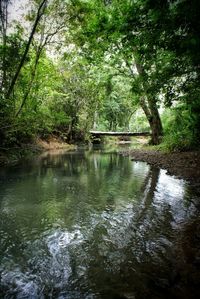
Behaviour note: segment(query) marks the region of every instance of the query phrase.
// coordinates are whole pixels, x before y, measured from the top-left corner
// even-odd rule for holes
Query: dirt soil
[[[22,158],[37,154],[51,150],[72,150],[77,146],[70,144],[68,144],[62,141],[62,140],[55,136],[49,136],[49,138],[45,139],[37,138],[31,143],[23,144],[14,146],[10,148],[0,149],[0,166],[2,165],[13,164],[17,163]]]
[[[136,149],[121,153],[124,155],[129,155],[133,161],[143,161],[148,163],[148,164],[156,166],[166,170],[170,175],[174,175],[177,177],[185,179],[189,181],[194,181],[200,183],[200,151],[177,152],[175,153],[164,153],[158,150],[144,149]]]
[[[35,142],[35,145],[41,149],[43,150],[47,150],[64,149],[71,149],[75,147],[74,145],[71,145],[64,142],[60,139],[59,138],[54,136],[50,136],[49,138],[45,140],[40,138],[37,138]]]

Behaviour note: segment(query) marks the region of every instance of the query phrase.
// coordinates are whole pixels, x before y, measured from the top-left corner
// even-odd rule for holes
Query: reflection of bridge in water
[[[120,137],[126,136],[130,137],[135,136],[149,136],[152,134],[149,132],[115,132],[107,131],[109,132],[103,131],[94,131],[92,130],[88,132],[91,134],[93,141],[98,140],[100,140],[101,137],[106,136],[122,136]]]

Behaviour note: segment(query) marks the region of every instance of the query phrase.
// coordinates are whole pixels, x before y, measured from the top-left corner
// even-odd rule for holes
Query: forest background
[[[151,144],[159,144],[168,150],[186,150],[199,147],[200,107],[200,4],[198,0],[45,0],[33,0],[21,1],[22,6],[15,18],[14,12],[16,1],[0,0],[0,148],[5,149],[34,141],[37,136],[44,139],[53,134],[68,142],[89,141],[89,130],[136,131],[151,131]]]

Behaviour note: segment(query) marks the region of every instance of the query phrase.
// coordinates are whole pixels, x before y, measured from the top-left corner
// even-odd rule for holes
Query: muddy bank
[[[76,146],[73,144],[69,144],[65,142],[64,142],[59,138],[54,136],[50,136],[50,137],[44,140],[45,139],[37,138],[35,141],[35,146],[39,148],[42,151],[55,150],[59,149],[63,149],[70,150],[75,148]]]
[[[194,181],[200,183],[200,151],[194,151],[174,153],[164,153],[160,151],[156,150],[146,149],[136,149],[128,151],[122,152],[123,155],[129,155],[133,161],[143,161],[166,170],[170,175],[174,175],[177,177],[185,179],[189,181]]]
[[[76,146],[72,144],[68,144],[64,142],[60,139],[56,137],[52,136],[48,137],[50,138],[45,139],[37,138],[31,143],[22,144],[18,145],[8,148],[0,148],[0,165],[13,164],[17,163],[20,159],[27,157],[31,157],[31,156],[52,150],[73,150]]]

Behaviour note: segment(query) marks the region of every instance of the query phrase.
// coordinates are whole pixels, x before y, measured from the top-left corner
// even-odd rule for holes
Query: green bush
[[[191,149],[197,147],[199,143],[198,132],[198,115],[194,114],[191,108],[183,104],[176,107],[170,109],[166,109],[162,116],[163,125],[164,129],[164,134],[163,141],[161,147],[171,151],[182,151]]]

